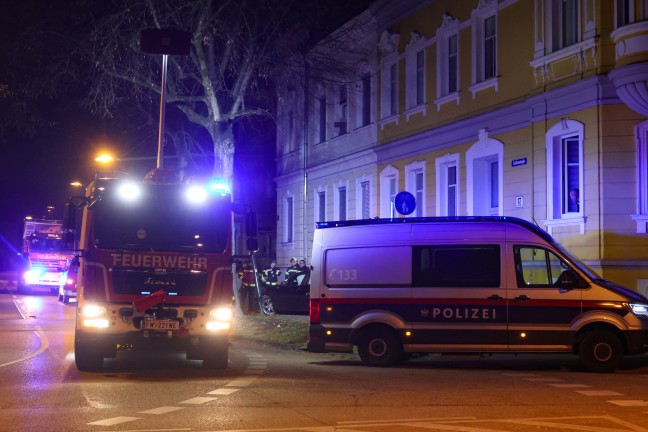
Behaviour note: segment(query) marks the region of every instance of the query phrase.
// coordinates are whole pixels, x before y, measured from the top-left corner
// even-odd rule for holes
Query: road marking
[[[566,383],[562,384],[548,384],[551,386],[561,388],[590,388],[591,386],[583,384],[573,384]]]
[[[192,398],[178,403],[189,404],[196,404],[194,405],[202,404],[208,402],[210,402],[217,399],[218,398],[208,397],[196,397]]]
[[[256,379],[236,379],[227,384],[226,383],[226,387],[246,387],[252,384],[255,380]]]
[[[99,421],[88,423],[89,425],[108,426],[112,426],[118,424],[136,420],[140,419],[137,417],[127,417],[123,416],[121,417],[116,417]]]
[[[231,394],[240,390],[241,389],[235,388],[221,388],[217,389],[207,393],[207,394],[218,395],[227,395]]]
[[[49,348],[49,342],[46,336],[41,327],[37,325],[35,332],[41,341],[41,345],[37,351],[24,357],[18,359],[13,361],[2,364],[0,364],[0,367],[4,367],[25,361],[39,355]]]
[[[535,382],[558,382],[563,381],[562,379],[552,378],[525,378],[525,380]]]
[[[648,406],[648,400],[609,400],[611,401],[606,401],[608,402],[619,406],[628,407],[635,407],[639,406],[643,407]]]
[[[157,414],[155,415],[165,414],[171,412],[177,411],[186,408],[184,407],[178,407],[165,406],[161,407],[139,412],[141,414]]]
[[[605,390],[584,390],[575,392],[588,396],[621,396],[624,394],[616,392]]]

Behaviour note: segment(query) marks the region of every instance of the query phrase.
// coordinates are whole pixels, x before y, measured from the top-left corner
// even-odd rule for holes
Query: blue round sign
[[[400,192],[395,196],[394,203],[396,211],[403,215],[410,215],[415,211],[416,207],[416,200],[414,196],[410,192],[404,191]]]

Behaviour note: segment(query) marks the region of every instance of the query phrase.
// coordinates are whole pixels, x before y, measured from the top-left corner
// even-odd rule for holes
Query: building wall
[[[414,172],[422,172],[424,182],[424,216],[446,215],[454,211],[451,198],[457,190],[456,215],[496,214],[519,217],[537,223],[603,276],[641,291],[648,281],[648,212],[641,203],[648,194],[648,159],[640,154],[648,150],[646,127],[637,132],[648,116],[648,102],[634,96],[631,85],[645,86],[648,81],[648,48],[640,43],[648,38],[648,11],[645,2],[634,2],[630,22],[619,22],[618,10],[628,3],[619,1],[572,0],[578,12],[575,32],[565,36],[557,23],[561,18],[558,0],[390,1],[377,1],[369,11],[375,15],[375,62],[370,64],[375,92],[372,120],[360,145],[352,130],[345,136],[313,149],[313,157],[306,165],[309,193],[302,250],[308,249],[314,225],[316,187],[327,187],[327,218],[335,218],[333,193],[337,184],[348,182],[351,197],[359,174],[375,179],[372,183],[372,216],[385,216],[393,198],[386,183],[397,177],[397,191],[411,189]],[[496,63],[495,75],[485,77],[486,53],[485,30],[495,16]],[[457,35],[457,87],[452,88],[450,44],[453,35]],[[412,103],[421,56],[424,60],[423,100]],[[355,199],[348,201],[348,218],[357,218]],[[577,185],[579,199],[570,201],[569,186]],[[391,94],[396,94],[395,113],[391,108]],[[285,184],[291,176],[283,169]],[[451,180],[456,171],[456,186]]]

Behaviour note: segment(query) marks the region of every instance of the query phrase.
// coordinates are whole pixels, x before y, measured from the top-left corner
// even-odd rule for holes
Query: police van
[[[463,217],[425,218],[380,219],[318,223],[314,237],[311,274],[309,350],[316,352],[352,352],[355,345],[362,361],[369,366],[388,366],[408,358],[411,353],[574,353],[588,371],[610,372],[618,367],[624,355],[646,353],[648,349],[648,300],[637,292],[602,279],[543,230],[525,220],[509,217]]]

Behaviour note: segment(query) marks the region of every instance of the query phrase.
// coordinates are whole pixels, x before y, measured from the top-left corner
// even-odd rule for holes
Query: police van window
[[[430,287],[499,287],[501,282],[501,257],[499,245],[440,245],[436,246],[414,246],[413,251],[413,286]]]
[[[331,287],[346,287],[350,286],[365,287],[387,287],[411,285],[411,275],[408,270],[411,266],[411,246],[395,246],[393,247],[347,248],[327,250],[325,256],[325,284]]]
[[[568,265],[551,251],[543,248],[528,246],[514,246],[514,250],[518,287],[555,287],[563,271],[570,269]]]

